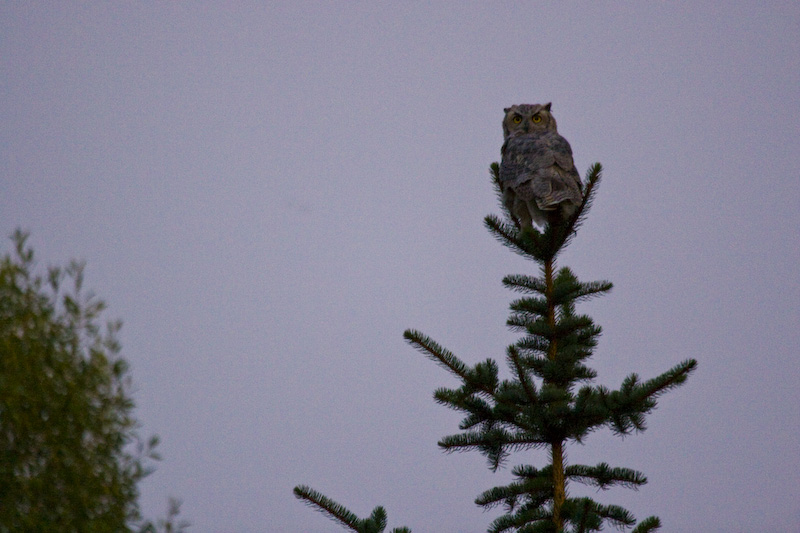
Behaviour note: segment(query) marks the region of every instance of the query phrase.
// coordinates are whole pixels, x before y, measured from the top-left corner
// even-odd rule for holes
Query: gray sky
[[[7,236],[18,226],[28,230],[42,265],[87,260],[87,284],[111,306],[107,318],[123,318],[123,354],[132,364],[142,431],[161,435],[164,460],[141,486],[144,509],[150,517],[164,513],[167,495],[179,496],[195,532],[336,532],[341,528],[293,499],[292,487],[307,483],[364,516],[378,503],[387,507],[391,526],[408,525],[418,532],[483,532],[500,511],[484,512],[472,503],[480,492],[511,479],[508,468],[492,475],[480,454],[443,454],[436,440],[457,431],[460,415],[433,403],[432,391],[458,382],[403,342],[403,329],[421,329],[469,363],[497,357],[517,338],[504,327],[511,295],[499,281],[509,273],[535,273],[535,267],[499,245],[481,225],[485,214],[498,212],[487,169],[499,157],[503,106],[549,101],[581,171],[599,160],[606,171],[592,214],[561,260],[586,281],[610,279],[614,292],[582,306],[605,330],[593,360],[600,382],[615,389],[630,371],[650,378],[691,356],[701,366],[685,386],[663,397],[645,433],[622,440],[601,431],[567,452],[570,462],[607,463],[643,470],[651,482],[640,491],[573,492],[628,507],[639,518],[659,514],[667,531],[797,532],[800,522],[800,310],[800,3],[790,2],[584,3],[439,2],[430,5],[366,2],[238,4],[234,7],[195,3],[7,3],[0,7],[0,228]],[[514,455],[508,464],[546,464],[543,452]]]

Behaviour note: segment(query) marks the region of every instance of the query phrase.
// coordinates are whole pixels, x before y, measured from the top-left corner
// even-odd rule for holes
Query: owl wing
[[[577,206],[582,198],[580,177],[574,167],[571,148],[568,142],[556,132],[546,131],[507,138],[503,146],[500,173],[501,186],[512,189],[526,200],[535,199],[541,209],[550,209],[562,202],[569,202]]]
[[[566,139],[554,132],[545,132],[542,136],[542,142],[547,144],[555,162],[563,171],[568,172],[574,169],[573,153],[570,145]]]
[[[540,135],[528,134],[508,138],[501,149],[502,156],[500,170],[500,180],[502,188],[520,189],[519,193],[523,193],[521,186],[530,184],[538,170],[552,166],[555,161],[552,156],[552,152],[543,140]],[[527,193],[529,189],[527,185],[524,189]]]
[[[550,205],[557,204],[563,202],[568,202],[575,206],[579,205],[582,199],[582,184],[580,176],[575,168],[571,147],[567,140],[555,132],[545,132],[543,141],[548,145],[554,161],[554,165],[550,169],[551,198]]]

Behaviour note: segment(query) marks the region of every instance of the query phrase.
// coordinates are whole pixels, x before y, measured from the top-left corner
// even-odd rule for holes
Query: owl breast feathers
[[[550,105],[524,105],[507,108],[504,124],[505,141],[502,148],[502,157],[499,175],[504,204],[522,228],[531,227],[533,222],[542,225],[562,221],[570,217],[582,202],[582,185],[580,177],[574,166],[571,147],[567,141],[557,133],[555,120],[550,113]]]

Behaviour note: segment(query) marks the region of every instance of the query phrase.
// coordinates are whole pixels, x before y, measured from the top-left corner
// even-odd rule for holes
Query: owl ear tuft
[[[550,102],[549,102],[543,106],[543,109],[550,111],[552,103]]]
[[[504,113],[508,113],[511,108],[509,106],[508,108],[504,108]]]

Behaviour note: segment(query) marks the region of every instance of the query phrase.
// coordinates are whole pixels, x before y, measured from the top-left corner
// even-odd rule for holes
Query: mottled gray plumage
[[[503,202],[522,227],[531,227],[533,221],[540,225],[565,219],[573,214],[582,201],[582,185],[580,177],[574,166],[571,147],[567,141],[557,133],[556,121],[550,112],[551,104],[522,104],[506,108],[503,126],[505,141],[502,148],[502,157],[499,175]]]

